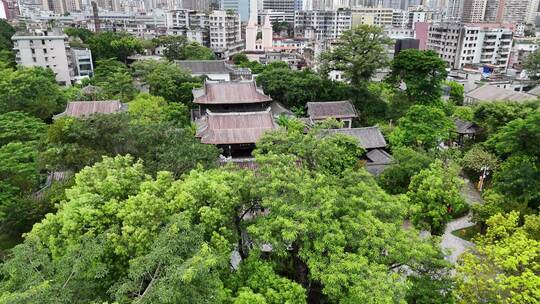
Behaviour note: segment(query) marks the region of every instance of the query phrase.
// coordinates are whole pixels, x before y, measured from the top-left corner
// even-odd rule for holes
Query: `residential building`
[[[516,24],[525,23],[528,16],[527,10],[529,7],[529,0],[487,0],[486,4],[486,8],[484,21],[487,22]]]
[[[263,0],[263,4],[262,9],[265,10],[272,10],[281,12],[285,12],[294,13],[294,12],[298,7],[298,1],[296,0]]]
[[[181,0],[181,8],[184,9],[193,10],[198,11],[205,12],[210,10],[210,0]]]
[[[52,69],[59,84],[69,86],[74,75],[70,48],[67,35],[66,35],[58,29],[52,30],[37,30],[31,33],[16,33],[12,38],[14,45],[14,50],[16,54],[16,60],[18,64],[31,67],[38,66]]]
[[[43,0],[42,4],[43,10],[47,11],[51,11],[60,14],[64,14],[70,12],[80,12],[81,10],[80,0]]]
[[[79,48],[72,48],[71,51],[74,70],[75,78],[88,77],[93,76],[93,71],[94,73],[92,58],[91,50],[86,48],[83,49]]]
[[[273,25],[276,22],[284,22],[288,23],[292,26],[294,26],[294,21],[295,15],[294,11],[292,12],[281,11],[267,10],[262,10],[264,11],[259,10],[258,12],[257,19],[258,24],[263,24],[266,17],[267,16],[269,16],[270,20],[270,21]]]
[[[317,11],[313,10],[311,11],[299,11],[295,12],[294,28],[295,32],[295,36],[308,38],[313,41],[335,40],[339,38],[344,31],[351,29],[351,10],[325,11]]]
[[[521,92],[517,92],[513,90],[509,89],[500,88],[496,86],[490,85],[483,85],[465,94],[464,102],[467,104],[473,104],[481,102],[506,101],[510,101],[523,102],[536,100],[537,96]]]
[[[247,0],[220,0],[220,10],[227,11],[232,11],[237,13],[242,21],[247,21],[249,17],[249,15],[251,8],[251,2],[253,1]]]
[[[238,14],[230,11],[219,11],[215,10],[209,15],[210,25],[210,29],[209,33],[210,37],[210,42],[209,46],[213,49],[217,56],[224,59],[243,50],[244,48],[244,43],[241,37],[241,28],[240,19]]]
[[[376,7],[364,7],[360,8],[352,8],[352,27],[362,24],[372,25],[379,26],[383,27],[392,26],[393,22],[394,14],[394,10],[390,8]]]
[[[508,67],[513,37],[513,27],[509,25],[472,23],[466,24],[462,24],[447,22],[432,25],[429,27],[428,42],[427,48],[433,50],[438,53],[441,58],[448,63],[449,67],[456,69],[460,69],[467,65],[490,65],[496,70],[504,70]]]
[[[445,11],[445,20],[460,20],[462,13],[462,1],[464,0],[448,0],[447,3]]]
[[[525,22],[528,24],[535,24],[535,20],[538,15],[539,9],[540,11],[540,0],[529,0],[528,3],[527,13]]]
[[[526,58],[538,49],[540,44],[540,38],[515,38],[512,50],[511,62],[510,65],[516,65],[514,64],[521,65],[525,59]]]
[[[322,10],[335,11],[339,9],[348,8],[352,7],[351,6],[350,0],[304,0],[304,5],[303,10]]]
[[[397,28],[407,28],[409,23],[409,12],[404,10],[394,9],[392,13],[392,27]]]
[[[463,0],[463,5],[462,22],[473,23],[479,23],[484,21],[487,0]]]

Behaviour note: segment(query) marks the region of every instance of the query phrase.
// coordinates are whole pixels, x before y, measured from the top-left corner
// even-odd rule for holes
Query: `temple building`
[[[65,111],[61,113],[54,116],[53,117],[55,120],[65,116],[79,118],[86,118],[98,114],[112,114],[127,111],[127,105],[122,103],[118,100],[110,100],[108,101],[74,101],[68,103]]]
[[[309,118],[309,122],[312,124],[318,123],[330,118],[333,118],[344,123],[344,128],[351,128],[353,119],[357,118],[358,114],[354,106],[350,101],[346,100],[347,101],[339,101],[317,102],[307,102],[307,111]]]
[[[200,139],[203,144],[212,144],[222,149],[222,154],[227,157],[251,157],[251,154],[255,147],[255,143],[260,139],[265,132],[277,129],[277,125],[275,122],[270,108],[263,111],[243,112],[217,113],[207,110],[205,115],[196,121],[197,127],[196,137]]]
[[[196,119],[205,114],[207,110],[218,113],[231,112],[243,112],[264,111],[269,107],[272,100],[269,96],[265,95],[263,91],[257,87],[254,81],[224,82],[216,82],[206,81],[204,85],[201,89],[194,89],[193,92],[194,99],[193,103],[199,107],[194,112],[193,119]]]

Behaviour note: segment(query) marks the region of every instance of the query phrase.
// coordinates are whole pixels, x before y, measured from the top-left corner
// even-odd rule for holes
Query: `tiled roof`
[[[387,144],[385,139],[380,130],[376,125],[372,127],[358,128],[331,129],[326,130],[327,132],[334,133],[339,133],[351,136],[357,139],[359,143],[359,145],[365,149],[369,149],[384,148]]]
[[[262,90],[258,89],[253,81],[231,82],[209,82],[207,81],[202,89],[197,89],[193,90],[194,99],[194,103],[199,104],[238,104],[257,103],[268,102],[272,100],[269,96],[265,95]]]
[[[456,128],[456,132],[460,134],[474,134],[480,131],[481,131],[481,127],[476,124],[477,123],[467,121],[457,118],[454,121],[454,123]]]
[[[264,111],[252,112],[216,113],[208,111],[206,115],[202,119],[197,122],[199,127],[196,136],[200,138],[202,143],[209,144],[233,144],[256,143],[265,132],[273,130],[278,127],[274,122],[270,109]]]
[[[507,89],[501,88],[491,85],[485,85],[477,88],[467,93],[466,96],[480,101],[522,101],[533,100],[537,98],[536,96],[529,94],[515,91]]]
[[[351,118],[358,117],[356,110],[350,101],[331,101],[327,102],[307,102],[308,113],[309,117],[314,120],[330,118]]]
[[[127,110],[127,105],[122,104],[119,100],[112,100],[110,101],[77,101],[69,102],[64,112],[54,116],[53,118],[56,119],[64,116],[77,117],[77,118],[86,117],[95,114],[110,114],[115,113],[122,112]]]
[[[219,60],[178,60],[174,62],[181,67],[188,70],[193,74],[228,74],[234,70],[228,65],[227,65],[225,61]]]

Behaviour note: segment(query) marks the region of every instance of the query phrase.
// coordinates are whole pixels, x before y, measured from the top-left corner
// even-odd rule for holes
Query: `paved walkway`
[[[475,244],[465,240],[464,240],[452,234],[451,232],[457,230],[473,226],[476,224],[471,221],[471,211],[467,215],[449,222],[446,227],[441,242],[441,247],[451,252],[446,257],[447,260],[454,264],[456,263],[459,256],[468,248]],[[465,179],[465,184],[463,187],[462,193],[466,201],[470,206],[478,203],[482,203],[482,199],[480,193],[476,190],[471,182]]]

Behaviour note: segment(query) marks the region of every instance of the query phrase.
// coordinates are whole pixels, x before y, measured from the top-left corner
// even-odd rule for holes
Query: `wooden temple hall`
[[[197,126],[196,137],[200,138],[202,143],[215,145],[221,148],[224,156],[237,158],[250,157],[256,143],[266,131],[270,131],[278,128],[271,108],[271,98],[263,93],[261,89],[257,88],[254,81],[224,82],[213,82],[207,81],[203,88],[193,90],[194,102],[198,107],[192,114],[192,118]]]

